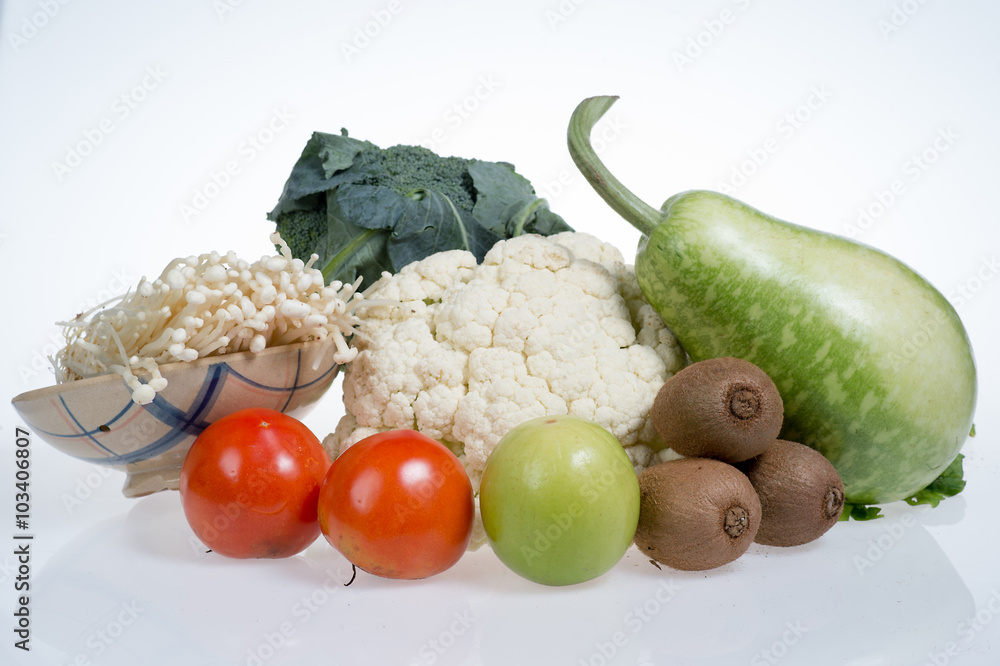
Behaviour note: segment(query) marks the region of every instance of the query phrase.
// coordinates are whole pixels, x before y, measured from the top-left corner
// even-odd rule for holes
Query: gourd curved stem
[[[575,164],[590,184],[609,206],[645,235],[649,235],[663,218],[662,212],[644,202],[614,177],[599,158],[590,141],[590,135],[596,123],[619,97],[616,96],[597,96],[584,99],[574,111],[570,120],[568,134],[569,152]]]

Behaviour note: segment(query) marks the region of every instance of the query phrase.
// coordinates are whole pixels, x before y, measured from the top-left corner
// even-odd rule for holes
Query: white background
[[[833,3],[784,0],[471,2],[186,0],[164,3],[40,0],[3,2],[0,26],[0,258],[7,311],[3,324],[0,508],[0,605],[0,662],[23,664],[739,664],[994,664],[1000,641],[1000,572],[996,567],[997,404],[997,182],[1000,5],[970,0],[852,0]],[[413,584],[361,576],[347,588],[344,561],[321,541],[290,561],[241,562],[205,555],[192,542],[173,492],[133,501],[120,496],[121,475],[107,476],[36,441],[32,448],[31,653],[14,649],[13,440],[18,421],[8,398],[53,382],[43,357],[55,350],[56,322],[151,275],[176,256],[231,249],[250,260],[270,251],[268,213],[311,131],[340,131],[380,144],[425,143],[441,153],[512,162],[574,227],[614,242],[631,258],[639,234],[605,207],[572,166],[564,143],[568,118],[580,99],[597,93],[622,96],[601,124],[602,156],[621,179],[654,206],[684,188],[727,188],[741,199],[778,217],[861,239],[914,266],[952,300],[969,329],[981,374],[977,434],[965,447],[968,489],[932,511],[890,505],[883,520],[839,525],[815,544],[786,551],[755,546],[733,565],[695,575],[655,570],[633,550],[612,572],[590,583],[559,590],[533,585],[506,571],[488,550],[475,553],[441,576]],[[339,382],[306,421],[322,437],[343,413]]]

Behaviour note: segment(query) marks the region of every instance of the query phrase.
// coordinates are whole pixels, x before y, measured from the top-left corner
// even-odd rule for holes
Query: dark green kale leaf
[[[496,241],[525,233],[549,234],[573,230],[534,193],[530,183],[506,163],[440,156],[424,147],[399,145],[385,149],[347,136],[345,130],[339,135],[314,132],[294,166],[275,207],[268,215],[294,255],[305,260],[315,253],[326,281],[349,282],[362,276],[364,285],[373,283],[385,270],[393,274],[407,264],[440,251],[460,249],[472,252],[480,262]]]
[[[493,232],[506,238],[528,233],[547,235],[573,230],[561,217],[551,212],[546,201],[538,198],[529,181],[514,171],[514,167],[510,164],[472,160],[467,169],[478,192],[473,214],[490,225]]]

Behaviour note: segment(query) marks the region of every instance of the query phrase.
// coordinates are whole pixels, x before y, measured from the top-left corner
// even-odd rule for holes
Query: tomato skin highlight
[[[326,540],[358,568],[381,577],[397,579],[422,579],[443,572],[458,562],[467,549],[472,535],[475,506],[471,482],[459,459],[447,447],[433,439],[414,430],[394,430],[373,435],[344,450],[331,465],[321,488],[319,502],[319,523]]]
[[[209,425],[193,443],[183,463],[179,488],[184,512],[190,526],[201,541],[213,551],[232,558],[285,558],[301,552],[320,535],[317,507],[320,486],[332,461],[319,440],[304,424],[294,418],[272,409],[250,408],[232,413]]]

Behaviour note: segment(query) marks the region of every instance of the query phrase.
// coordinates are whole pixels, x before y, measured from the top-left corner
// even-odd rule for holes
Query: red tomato
[[[319,519],[321,529],[328,542],[360,569],[382,577],[401,579],[420,579],[445,571],[457,562],[466,550],[471,538],[475,509],[471,482],[461,462],[447,447],[421,433],[411,430],[394,430],[370,436],[343,451],[330,467],[320,492]]]
[[[317,437],[297,419],[272,409],[250,408],[230,414],[209,425],[192,444],[182,466],[179,489],[186,518],[199,539],[216,553],[235,558],[278,558],[291,556],[303,550],[319,536],[317,505],[320,487],[331,461]]]

